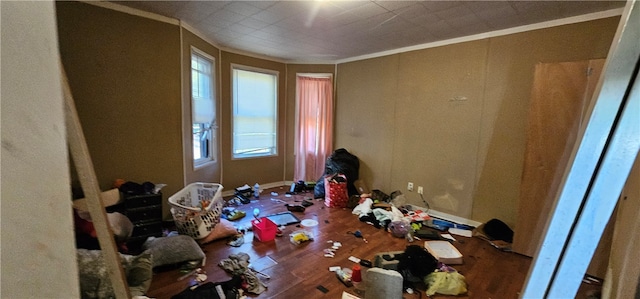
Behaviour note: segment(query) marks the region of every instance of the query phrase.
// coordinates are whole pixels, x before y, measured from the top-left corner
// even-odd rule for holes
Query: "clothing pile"
[[[218,265],[227,272],[235,276],[239,276],[243,279],[242,286],[247,292],[255,294],[260,294],[265,291],[267,286],[258,278],[256,273],[249,267],[249,262],[250,256],[243,252],[230,255],[229,258],[221,260]]]

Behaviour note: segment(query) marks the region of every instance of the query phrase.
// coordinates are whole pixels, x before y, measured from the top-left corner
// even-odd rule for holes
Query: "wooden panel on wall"
[[[477,189],[475,193],[472,219],[482,222],[495,218],[502,220],[515,229],[523,161],[526,141],[525,134],[527,118],[535,65],[541,62],[555,62],[578,61],[606,57],[610,45],[618,24],[618,17],[597,20],[537,30],[491,38],[487,62],[487,70],[484,105],[482,109],[482,125],[477,167],[478,175]]]
[[[527,132],[527,139],[518,213],[517,229],[514,235],[514,251],[529,256],[533,256],[540,242],[549,215],[555,201],[559,185],[572,151],[582,119],[582,111],[586,103],[585,94],[588,79],[587,75],[588,61],[555,63],[541,63],[536,66],[533,85]]]
[[[592,98],[593,87],[598,80],[605,60],[598,60],[558,63],[542,63],[537,65],[535,70],[527,132],[527,144],[523,169],[518,219],[514,236],[513,251],[532,257],[538,248],[557,197],[562,179],[581,126],[585,121],[585,111]],[[600,277],[604,277],[610,248],[612,228],[610,224],[605,231],[587,273]]]

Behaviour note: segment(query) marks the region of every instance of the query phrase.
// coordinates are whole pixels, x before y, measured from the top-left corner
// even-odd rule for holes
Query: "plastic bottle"
[[[254,186],[254,196],[255,198],[259,198],[260,191],[260,187],[258,183],[257,182]]]
[[[361,266],[357,264],[352,267],[352,272],[351,279],[352,283],[355,288],[355,291],[357,295],[362,296],[364,295],[364,282],[362,281]]]

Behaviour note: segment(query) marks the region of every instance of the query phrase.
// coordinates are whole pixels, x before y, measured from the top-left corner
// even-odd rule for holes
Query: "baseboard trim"
[[[482,223],[477,221],[454,215],[435,210],[431,209],[428,209],[428,214],[432,217],[453,222],[459,224],[463,224],[471,226],[476,227],[480,226]],[[410,205],[415,209],[427,210],[426,208],[414,205]]]
[[[459,224],[463,224],[475,227],[482,225],[482,223],[477,221],[458,216],[435,210],[422,207],[415,205],[410,205],[415,209],[428,210],[428,214],[432,217],[453,222]],[[278,182],[267,183],[259,185],[261,190],[278,187],[286,186],[290,186],[294,181],[280,181]],[[235,189],[237,187],[234,187],[222,192],[222,196],[225,197],[234,195]]]
[[[292,182],[285,181],[281,181],[279,182],[274,182],[270,183],[260,184],[260,188],[261,190],[278,187],[286,186],[290,186]],[[234,195],[235,191],[235,188],[240,187],[242,186],[236,186],[238,187],[233,187],[228,189],[228,190],[222,192],[222,196],[225,197]],[[253,188],[253,185],[250,186]]]

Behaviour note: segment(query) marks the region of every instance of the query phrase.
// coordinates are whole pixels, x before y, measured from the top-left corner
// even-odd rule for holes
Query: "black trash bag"
[[[484,233],[492,240],[500,240],[505,241],[509,243],[513,243],[513,237],[514,233],[509,226],[505,223],[498,219],[492,219],[484,224]]]
[[[414,245],[408,245],[403,253],[398,258],[399,261],[397,266],[397,270],[403,277],[403,287],[413,287],[414,284],[421,281],[429,274],[435,271],[438,266],[438,260],[422,246]]]
[[[354,184],[355,181],[359,179],[359,161],[358,157],[350,153],[345,148],[341,148],[334,151],[327,159],[325,163],[325,170],[322,176],[318,180],[314,189],[314,198],[323,198],[325,195],[324,176],[341,173],[345,175],[347,179],[347,188],[349,196],[359,194]]]
[[[223,282],[207,282],[195,287],[189,287],[177,294],[172,296],[171,299],[217,299],[221,298],[216,287],[220,286],[224,295],[224,298],[231,299],[236,299],[240,297],[238,290],[242,287],[242,278],[239,276],[234,276],[231,280]]]

